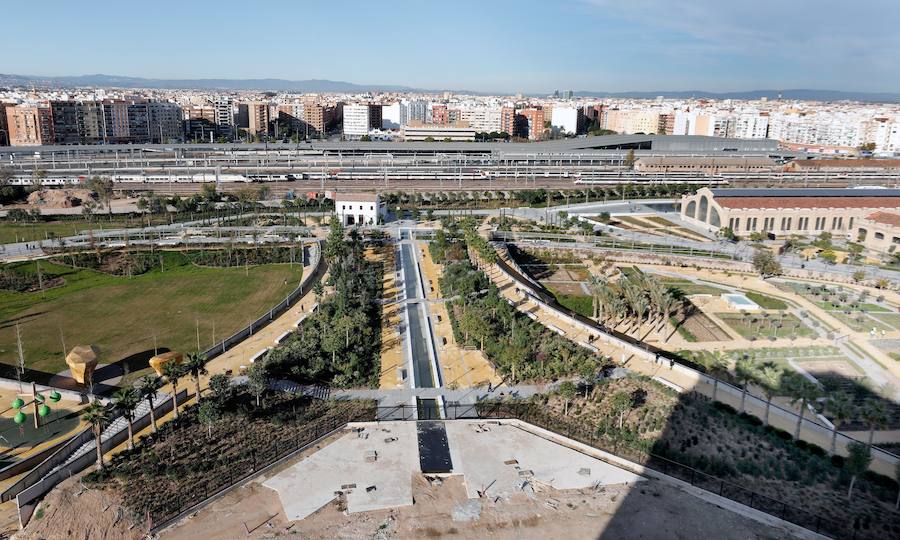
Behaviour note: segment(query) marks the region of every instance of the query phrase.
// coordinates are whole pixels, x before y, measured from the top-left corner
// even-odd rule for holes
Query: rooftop
[[[336,192],[334,195],[334,201],[361,202],[377,202],[379,196],[377,193],[363,192]]]
[[[865,219],[878,223],[888,225],[895,227],[900,227],[900,214],[880,211],[869,215]]]
[[[900,189],[883,189],[871,188],[865,189],[843,188],[754,188],[739,189],[718,188],[710,190],[717,199],[722,197],[763,198],[773,197],[790,198],[863,197],[876,197],[880,198],[889,197],[900,197]]]
[[[880,197],[781,197],[777,196],[765,197],[730,197],[717,197],[716,202],[721,206],[726,208],[749,209],[759,209],[763,208],[776,209],[806,208],[810,209],[821,208],[900,208],[900,199]]]
[[[813,169],[824,168],[835,168],[839,169],[858,168],[900,168],[900,159],[811,159],[809,160],[797,160],[791,163],[796,167]]]

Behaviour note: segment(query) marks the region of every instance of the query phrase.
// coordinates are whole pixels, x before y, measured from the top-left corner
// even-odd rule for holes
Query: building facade
[[[855,240],[871,251],[884,254],[895,254],[900,253],[900,211],[891,212],[883,211],[877,211],[857,221],[854,241]]]
[[[896,210],[900,209],[900,189],[719,189],[701,188],[694,194],[682,196],[681,205],[681,218],[712,231],[717,231],[728,226],[737,236],[747,236],[753,233],[762,233],[780,237],[793,235],[816,236],[824,232],[851,238],[857,234],[860,221],[875,212]]]
[[[375,193],[336,193],[334,197],[335,203],[335,211],[343,226],[375,225],[383,223],[386,212],[386,206],[381,202],[379,194]]]

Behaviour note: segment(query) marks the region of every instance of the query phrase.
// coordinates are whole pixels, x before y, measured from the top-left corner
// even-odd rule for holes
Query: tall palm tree
[[[874,399],[868,399],[864,404],[861,410],[861,417],[869,426],[870,430],[868,440],[868,446],[872,446],[875,429],[883,427],[888,423],[888,415],[886,407],[884,403],[881,399],[876,398]]]
[[[788,378],[786,382],[785,388],[791,398],[791,403],[796,405],[799,401],[800,412],[795,429],[794,438],[799,440],[804,414],[808,403],[813,402],[823,395],[819,386],[806,379],[804,376],[798,373],[792,373]]]
[[[833,426],[830,452],[833,456],[836,452],[836,439],[839,425],[855,416],[856,412],[853,403],[848,395],[842,391],[829,394],[826,403],[826,409],[831,415],[833,419]]]
[[[128,449],[130,450],[134,448],[133,441],[134,436],[133,431],[133,424],[135,411],[141,400],[140,392],[135,388],[129,386],[118,390],[113,394],[114,405],[116,409],[120,410],[127,421],[128,425]]]
[[[201,398],[201,392],[200,377],[208,374],[206,367],[206,356],[200,353],[188,353],[186,362],[183,365],[185,370],[194,380],[196,387],[196,392],[198,403]]]
[[[666,322],[675,311],[678,302],[670,293],[666,292],[661,298],[659,307],[660,319],[660,323],[657,332],[662,334],[662,338],[664,343],[667,341]]]
[[[606,286],[605,280],[600,277],[592,274],[589,279],[589,290],[591,290],[593,318],[599,321],[602,311],[602,303],[603,291]]]
[[[757,370],[757,366],[754,360],[750,357],[742,357],[736,361],[736,366],[735,371],[737,380],[742,385],[742,394],[740,408],[741,413],[745,412],[745,406],[746,396],[748,392],[748,384],[755,379],[755,375]]]
[[[178,408],[177,397],[178,389],[177,387],[179,379],[184,376],[185,370],[182,365],[174,361],[170,361],[163,364],[163,373],[167,380],[172,384],[173,390],[172,398],[173,402],[173,413],[175,418],[178,418]]]
[[[761,386],[766,399],[766,404],[764,418],[764,425],[768,427],[768,421],[771,401],[778,392],[782,390],[782,383],[784,372],[781,368],[772,363],[765,363],[762,367],[756,374],[756,382]]]
[[[721,350],[717,350],[712,353],[712,355],[706,367],[709,373],[713,378],[714,388],[712,398],[715,402],[717,398],[717,390],[720,377],[721,377],[727,374],[730,363],[726,355]]]
[[[102,404],[99,400],[95,400],[88,405],[82,412],[82,420],[91,424],[95,439],[98,466],[102,469],[104,466],[102,444],[101,438],[102,432],[109,419],[109,412],[106,406]]]
[[[148,399],[152,429],[154,433],[158,430],[154,407],[154,399],[157,392],[162,387],[162,383],[158,376],[146,375],[140,379],[138,386],[138,390],[143,398]]]

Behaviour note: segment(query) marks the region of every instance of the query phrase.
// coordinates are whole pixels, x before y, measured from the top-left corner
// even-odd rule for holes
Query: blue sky
[[[39,75],[106,74],[161,78],[241,78],[330,79],[360,83],[505,92],[545,92],[557,89],[612,91],[669,90],[729,91],[774,88],[810,88],[863,91],[900,91],[900,35],[895,28],[900,19],[900,0],[546,0],[470,0],[272,1],[192,0],[104,1],[19,0],[4,3],[2,14],[7,23],[0,35],[0,73]]]

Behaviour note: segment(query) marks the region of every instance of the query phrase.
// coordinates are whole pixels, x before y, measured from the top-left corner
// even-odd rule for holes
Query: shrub
[[[836,454],[831,456],[831,462],[834,467],[841,469],[843,469],[845,461],[845,458],[842,456]]]
[[[737,412],[735,408],[727,404],[717,401],[712,404],[714,408],[720,411],[732,414],[734,414]]]

